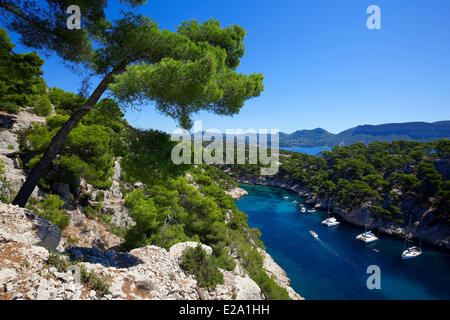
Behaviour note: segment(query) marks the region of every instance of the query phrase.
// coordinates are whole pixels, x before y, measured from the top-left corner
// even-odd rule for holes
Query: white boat
[[[302,214],[306,213],[306,208],[304,207],[301,208],[301,213],[304,213]]]
[[[422,249],[421,249],[418,247],[417,247],[414,246],[409,248],[402,253],[402,259],[405,260],[413,259],[417,257],[422,254]]]
[[[331,227],[339,225],[340,223],[335,217],[331,217],[329,218],[328,218],[323,221],[322,220],[322,225],[327,225],[325,226]]]
[[[407,235],[405,238],[404,250],[402,253],[402,259],[404,260],[408,260],[413,259],[421,255],[422,253],[422,249],[419,247],[413,246],[409,246],[405,251],[406,245],[409,241],[410,244],[412,241]],[[409,227],[410,229],[411,223],[411,215],[410,218]]]
[[[311,230],[311,231],[308,232],[314,237],[314,238],[319,239],[318,234],[317,236],[317,232],[316,234],[315,232]]]
[[[289,199],[289,197],[287,196],[285,197],[283,198],[285,199]]]
[[[330,204],[329,202],[327,214],[327,218],[326,219],[322,221],[322,225],[327,225],[325,226],[331,227],[339,225],[340,223],[335,217],[331,217],[330,212]]]
[[[379,239],[378,238],[372,231],[370,231],[366,230],[368,229],[367,227],[369,224],[369,216],[367,216],[367,218],[365,226],[365,231],[357,236],[356,235],[356,239],[362,241],[366,243],[371,243]]]
[[[306,211],[309,213],[314,213],[317,211],[314,209],[310,209]]]
[[[367,231],[361,234],[356,237],[357,240],[360,240],[366,243],[370,243],[375,241],[379,239],[370,231]]]

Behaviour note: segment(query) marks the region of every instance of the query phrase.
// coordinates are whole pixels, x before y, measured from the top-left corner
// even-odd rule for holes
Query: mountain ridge
[[[322,128],[317,128],[309,130],[297,130],[290,134],[280,132],[280,147],[331,147],[339,145],[346,145],[361,142],[366,144],[377,141],[391,142],[397,140],[413,140],[423,142],[433,141],[441,139],[450,139],[450,121],[446,120],[429,123],[425,122],[391,123],[376,125],[361,125],[348,129],[336,134],[331,133]]]

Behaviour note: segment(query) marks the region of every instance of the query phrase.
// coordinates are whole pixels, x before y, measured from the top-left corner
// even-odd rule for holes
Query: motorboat
[[[360,240],[366,243],[370,243],[375,241],[379,239],[370,231],[365,231],[365,232],[361,234],[356,237],[357,240]]]
[[[309,232],[314,238],[319,239],[319,238],[317,234],[318,233],[313,232],[315,231],[310,230]]]
[[[301,212],[302,214],[306,213],[306,208],[304,207],[301,208]]]
[[[322,225],[327,225],[325,226],[331,227],[339,225],[341,223],[334,217],[330,217],[328,218],[323,221],[322,220]]]
[[[314,213],[317,211],[314,209],[310,209],[306,211],[309,213]]]
[[[404,260],[408,260],[413,259],[417,257],[422,254],[422,249],[418,247],[414,246],[412,247],[410,247],[404,251],[403,251],[402,255],[402,259]]]
[[[372,231],[368,231],[369,222],[370,222],[369,216],[367,216],[367,218],[365,226],[365,231],[357,236],[356,235],[356,239],[362,241],[366,243],[371,243],[377,240],[378,240],[378,238]]]

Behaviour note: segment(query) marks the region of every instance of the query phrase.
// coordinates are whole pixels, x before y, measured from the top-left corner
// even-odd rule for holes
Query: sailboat
[[[366,221],[365,229],[364,233],[360,234],[357,237],[356,235],[356,239],[362,241],[366,243],[370,243],[375,241],[378,240],[378,239],[372,231],[368,231],[367,228],[367,223]],[[366,217],[369,218],[369,216]]]
[[[410,240],[406,234],[404,246],[404,250],[402,254],[402,259],[404,260],[408,260],[413,259],[417,257],[422,254],[422,249],[419,247],[409,245],[413,242],[412,239],[412,235],[411,233],[411,237]],[[410,229],[411,225],[411,219],[412,217],[410,215],[410,220],[408,229]],[[408,243],[409,244],[407,249],[406,250],[407,244]]]
[[[330,201],[329,204],[327,214],[327,218],[324,220],[323,220],[321,224],[324,225],[328,226],[326,227],[331,227],[339,225],[340,223],[335,217],[331,217],[330,214]]]

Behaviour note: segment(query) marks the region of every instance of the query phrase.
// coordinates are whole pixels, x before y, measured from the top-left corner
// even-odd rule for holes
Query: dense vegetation
[[[45,81],[39,76],[43,74],[41,67],[44,62],[36,53],[17,54],[13,52],[15,46],[11,43],[7,33],[4,29],[0,28],[0,110],[12,113],[18,113],[20,108],[26,106],[34,106],[35,112],[46,116],[50,111],[48,102],[48,98],[44,95],[46,88]]]
[[[278,173],[274,178],[304,186],[316,196],[336,200],[343,209],[350,211],[358,210],[362,204],[368,204],[373,212],[390,220],[401,223],[405,222],[405,213],[410,213],[405,203],[412,200],[419,206],[423,208],[433,208],[438,215],[450,223],[450,216],[448,210],[450,203],[450,182],[448,178],[448,170],[450,158],[450,140],[440,140],[426,143],[408,141],[376,142],[366,145],[359,143],[349,146],[335,147],[330,151],[324,151],[320,157],[293,152],[282,151],[280,157],[281,165]],[[235,177],[247,178],[259,175],[261,165],[252,165],[246,164],[233,166],[233,173]],[[443,175],[436,169],[441,162]]]
[[[199,241],[213,248],[212,256],[199,264],[207,266],[201,271],[192,271],[205,286],[213,286],[219,282],[213,280],[203,282],[204,276],[202,272],[215,274],[213,266],[232,271],[235,267],[235,262],[230,258],[230,253],[242,261],[251,278],[256,281],[266,296],[271,299],[289,299],[287,291],[276,284],[273,279],[268,276],[262,268],[263,259],[255,247],[263,245],[259,240],[260,234],[257,229],[250,229],[247,224],[247,216],[238,210],[232,198],[223,191],[237,184],[230,177],[216,168],[205,165],[198,165],[188,169],[187,176],[167,177],[163,180],[130,192],[126,197],[126,205],[136,225],[128,230],[125,236],[126,241],[123,245],[123,249],[130,249],[141,246],[152,244],[168,248],[175,243],[183,241]],[[190,266],[189,270],[196,270],[194,266]]]
[[[122,119],[123,115],[115,101],[108,99],[103,99],[96,106],[69,135],[67,143],[53,163],[48,172],[41,180],[40,184],[44,189],[49,190],[55,182],[61,182],[68,183],[71,187],[72,192],[77,193],[81,177],[97,188],[106,189],[112,185],[110,179],[113,174],[113,167],[114,157],[122,155],[123,133],[125,129],[125,125]],[[31,168],[37,163],[53,137],[75,109],[80,106],[81,98],[73,94],[64,92],[59,89],[51,89],[50,98],[56,107],[56,115],[48,117],[44,126],[38,125],[21,133],[21,151],[37,154],[26,164],[27,168]]]

